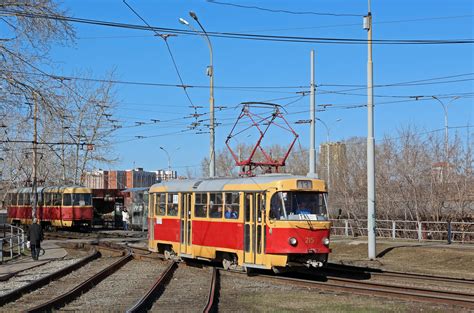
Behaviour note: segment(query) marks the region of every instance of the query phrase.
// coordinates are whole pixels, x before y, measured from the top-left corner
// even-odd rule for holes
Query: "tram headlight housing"
[[[325,236],[322,240],[323,245],[328,246],[329,246],[330,243],[330,239],[326,237]]]
[[[296,246],[298,242],[296,238],[294,237],[290,237],[288,241],[291,246]]]

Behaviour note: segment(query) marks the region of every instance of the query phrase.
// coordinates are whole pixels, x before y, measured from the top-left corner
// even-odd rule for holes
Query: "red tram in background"
[[[330,250],[330,223],[328,219],[326,207],[326,187],[323,181],[306,177],[281,174],[269,174],[255,177],[206,179],[198,180],[166,181],[152,186],[149,192],[149,250],[162,253],[168,258],[195,258],[222,261],[224,268],[262,268],[277,271],[295,266],[320,267],[327,261]]]
[[[93,213],[91,190],[80,186],[54,186],[50,187],[37,187],[37,207],[36,218],[45,226],[64,228],[81,227],[90,227],[92,223]],[[32,224],[32,210],[33,194],[31,186],[8,191],[7,200],[7,221],[11,224]]]

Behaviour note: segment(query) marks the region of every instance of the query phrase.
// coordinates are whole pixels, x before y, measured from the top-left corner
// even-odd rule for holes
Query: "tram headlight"
[[[290,237],[288,241],[291,246],[296,246],[298,242],[296,238],[292,237]]]
[[[322,239],[322,241],[323,245],[328,246],[329,246],[330,242],[330,239],[326,237]]]

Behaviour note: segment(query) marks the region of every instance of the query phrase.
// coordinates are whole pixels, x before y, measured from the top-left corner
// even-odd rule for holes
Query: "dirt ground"
[[[464,278],[474,279],[474,245],[469,245],[430,243],[378,241],[376,249],[377,255],[377,259],[373,261],[367,260],[367,242],[363,240],[336,240],[332,241],[332,253],[329,259],[330,262],[334,262],[359,266],[366,266],[390,270],[421,273]]]

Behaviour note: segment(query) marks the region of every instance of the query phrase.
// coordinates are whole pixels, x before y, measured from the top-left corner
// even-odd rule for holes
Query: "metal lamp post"
[[[329,145],[330,139],[330,129],[324,121],[319,118],[317,118],[315,119],[319,121],[322,123],[326,130],[327,134],[326,142],[327,150],[326,159],[327,165],[326,163],[327,174],[327,178],[326,178],[328,190],[330,190],[330,149]],[[342,120],[342,119],[338,118],[335,122],[338,122]]]
[[[166,153],[168,160],[168,169],[171,173],[171,167],[170,156],[168,152],[164,147],[160,146],[160,149],[164,151]]]
[[[438,97],[434,96],[431,97],[436,100],[442,105],[444,112],[444,118],[445,138],[445,152],[446,172],[448,167],[449,161],[449,143],[448,124],[448,105],[455,100],[461,98],[458,96],[454,97],[453,99],[446,104],[441,101]]]
[[[212,45],[208,35],[204,28],[200,22],[197,16],[194,12],[190,11],[189,14],[197,23],[201,29],[202,33],[195,30],[185,19],[181,18],[178,20],[181,24],[185,25],[205,39],[208,45],[210,54],[210,64],[207,69],[207,74],[210,78],[210,155],[209,174],[210,178],[215,177],[215,130],[214,107],[214,87],[213,54]]]

